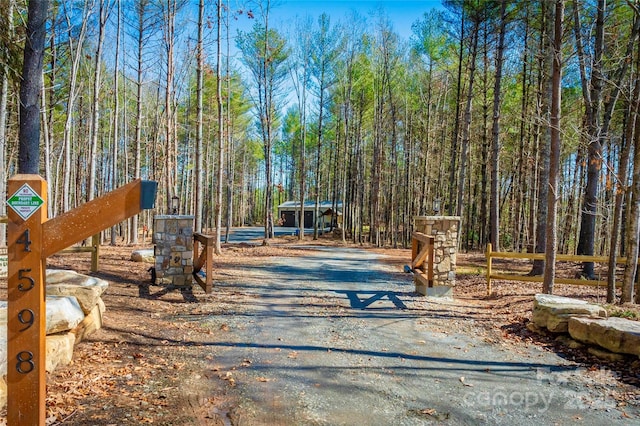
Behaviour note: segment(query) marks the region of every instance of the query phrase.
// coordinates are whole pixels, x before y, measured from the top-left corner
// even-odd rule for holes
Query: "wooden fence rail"
[[[492,269],[492,259],[520,259],[541,260],[545,259],[545,253],[526,253],[504,252],[493,252],[490,242],[487,246],[486,256],[487,264],[487,294],[490,295],[492,291],[492,280],[522,281],[525,282],[543,282],[543,276],[539,275],[534,276],[513,274],[506,274],[494,273]],[[556,261],[583,262],[607,263],[609,260],[608,256],[567,255],[561,254],[556,254]],[[576,285],[607,286],[607,280],[594,280],[575,278],[567,278],[557,277],[553,279],[555,283]],[[617,264],[626,264],[626,257],[617,257]],[[615,285],[621,287],[620,282]]]
[[[194,233],[193,236],[194,240],[193,249],[193,275],[195,280],[202,288],[206,294],[210,294],[212,292],[213,284],[213,256],[215,240],[215,235],[207,235],[200,233]],[[203,267],[205,268],[204,280],[199,274]],[[202,251],[200,251],[200,247],[202,244]]]
[[[416,278],[424,285],[428,287],[433,287],[434,269],[434,237],[420,232],[412,232],[412,256],[411,269],[414,273]]]

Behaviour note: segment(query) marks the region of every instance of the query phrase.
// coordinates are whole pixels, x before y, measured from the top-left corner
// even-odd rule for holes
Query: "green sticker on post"
[[[13,209],[23,220],[26,220],[44,204],[44,201],[28,184],[24,184],[20,189],[13,194],[7,201],[7,205]]]

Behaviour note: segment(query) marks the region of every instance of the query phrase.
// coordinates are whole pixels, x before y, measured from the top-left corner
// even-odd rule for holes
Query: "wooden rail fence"
[[[193,261],[193,275],[198,284],[202,287],[206,294],[210,294],[212,292],[213,282],[212,278],[213,274],[213,256],[215,240],[215,236],[202,234],[203,233],[193,233],[194,242],[193,249],[194,250]],[[202,269],[204,265],[205,269],[204,280],[199,273]],[[202,244],[202,251],[200,251],[200,247]]]
[[[525,282],[543,282],[543,276],[539,275],[534,276],[513,274],[494,273],[492,267],[492,259],[518,259],[541,260],[545,259],[545,253],[526,253],[504,252],[493,252],[490,242],[487,246],[486,256],[487,264],[487,294],[490,295],[492,291],[492,280],[522,281]],[[608,256],[567,255],[561,254],[556,254],[556,261],[583,262],[607,263],[609,260]],[[555,277],[554,283],[576,285],[603,286],[607,286],[607,280],[595,280],[576,278],[571,278]],[[617,264],[626,264],[626,257],[617,257]],[[616,283],[616,287],[621,287],[621,283]]]
[[[414,273],[416,278],[420,281],[422,285],[429,287],[433,287],[434,267],[434,237],[420,232],[412,232],[412,254],[411,269]]]

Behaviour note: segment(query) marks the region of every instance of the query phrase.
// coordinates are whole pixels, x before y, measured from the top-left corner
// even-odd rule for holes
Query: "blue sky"
[[[315,20],[321,13],[325,12],[331,17],[332,22],[343,21],[348,18],[353,10],[368,18],[370,13],[378,9],[382,8],[392,23],[394,29],[404,40],[408,40],[412,33],[411,24],[422,17],[424,13],[434,8],[442,8],[440,0],[356,0],[278,0],[272,2],[272,7],[270,15],[276,28],[280,29],[295,22],[296,16],[301,17],[308,15]]]

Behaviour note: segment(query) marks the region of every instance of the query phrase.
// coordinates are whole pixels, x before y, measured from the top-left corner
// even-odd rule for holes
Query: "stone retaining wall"
[[[602,358],[612,359],[619,359],[610,355],[622,354],[640,357],[640,322],[616,317],[608,318],[607,312],[602,306],[571,298],[537,293],[534,297],[534,302],[531,325],[532,330],[545,329],[553,333],[564,333],[569,335],[570,339],[565,339],[570,345],[577,347],[582,344],[594,345],[603,349],[590,352]]]

